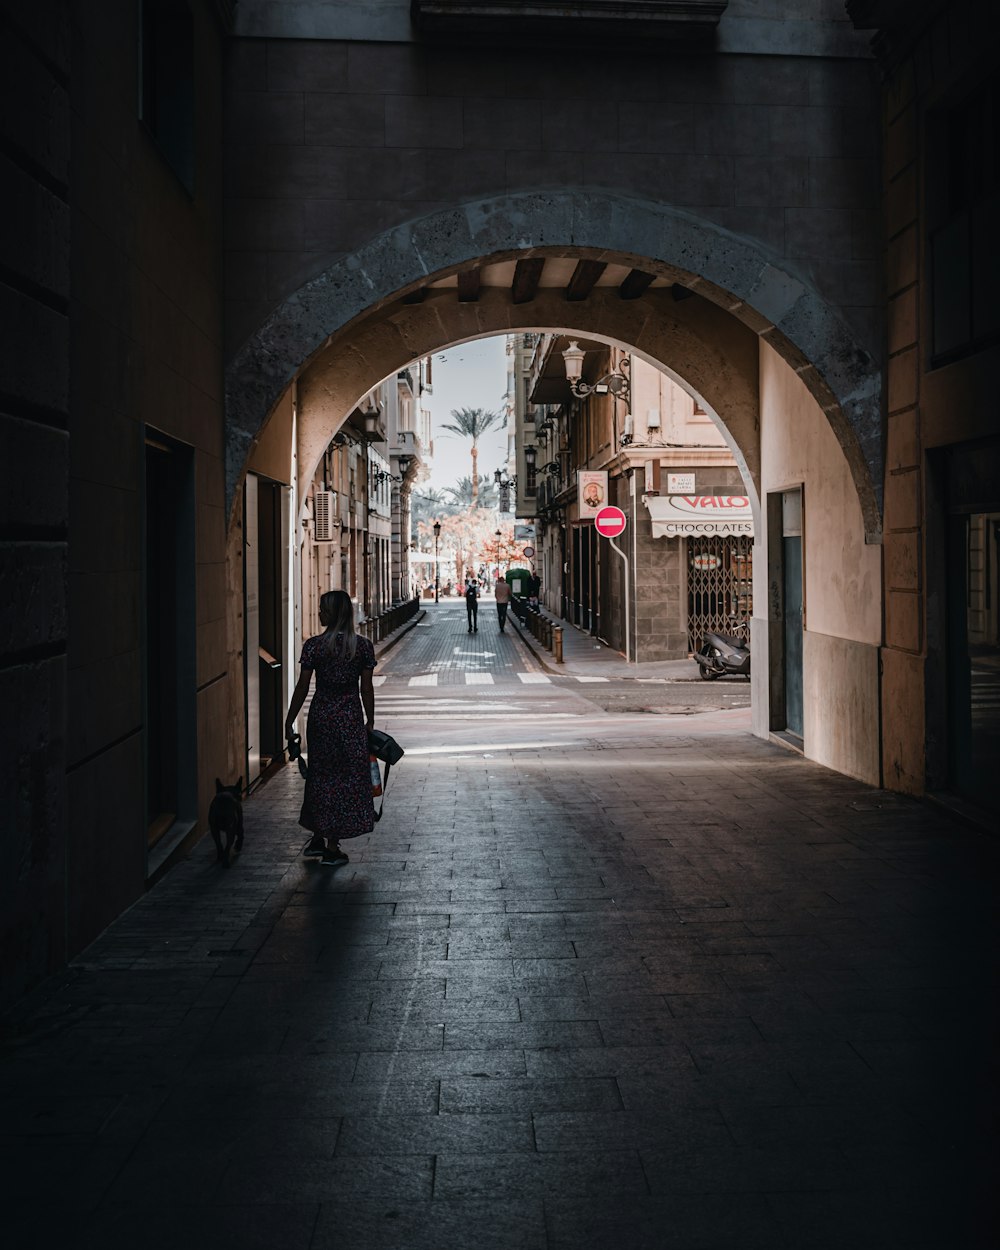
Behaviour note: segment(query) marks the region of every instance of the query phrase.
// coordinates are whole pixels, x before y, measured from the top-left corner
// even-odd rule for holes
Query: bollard
[[[554,657],[557,663],[564,663],[563,650],[563,627],[555,626],[553,630],[553,651]]]

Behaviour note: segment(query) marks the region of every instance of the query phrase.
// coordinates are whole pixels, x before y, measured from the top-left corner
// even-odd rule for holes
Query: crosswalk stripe
[[[550,684],[551,680],[545,673],[526,673],[522,672],[517,674],[520,681],[526,684]]]
[[[602,676],[582,676],[576,675],[576,681],[583,683],[601,683],[608,682],[609,678]]]
[[[488,672],[467,671],[465,674],[465,681],[467,685],[490,685],[494,684],[494,679],[492,674]]]
[[[425,674],[409,678],[408,685],[412,687],[418,686],[423,687],[428,687],[437,686],[438,682],[438,674],[433,673],[431,674]]]
[[[385,683],[387,679],[386,675],[379,675],[373,677],[373,686],[380,686]]]

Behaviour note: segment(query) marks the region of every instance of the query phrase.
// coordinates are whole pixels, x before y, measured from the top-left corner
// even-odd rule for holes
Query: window
[[[1000,313],[995,296],[1000,269],[995,223],[1000,215],[1000,93],[991,82],[929,121],[928,218],[930,248],[933,364],[943,364],[1000,338]]]
[[[141,0],[140,17],[141,62],[140,69],[140,117],[166,161],[189,192],[194,190],[194,46],[192,14],[185,0]]]

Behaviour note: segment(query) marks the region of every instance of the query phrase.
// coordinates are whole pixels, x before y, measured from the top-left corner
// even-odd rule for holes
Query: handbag
[[[368,743],[369,751],[389,766],[397,764],[403,757],[405,753],[393,737],[383,731],[375,729],[368,732]]]
[[[381,820],[388,783],[390,769],[403,758],[404,752],[395,739],[383,731],[375,729],[368,732],[368,745],[370,754],[376,759],[382,761],[385,765],[384,777],[382,779],[382,802],[378,810],[374,815],[376,822]]]

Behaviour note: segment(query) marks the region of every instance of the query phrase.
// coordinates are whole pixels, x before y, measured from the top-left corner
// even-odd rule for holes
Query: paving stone
[[[240,1246],[581,1250],[591,1246],[693,1250],[976,1246],[977,1203],[990,1187],[988,962],[996,850],[932,810],[820,769],[717,719],[701,730],[694,719],[600,716],[566,684],[523,685],[515,674],[521,642],[512,637],[493,686],[467,690],[452,640],[427,627],[388,653],[380,695],[390,721],[404,695],[408,750],[377,832],[353,841],[349,869],[330,874],[301,859],[298,772],[279,773],[246,802],[247,850],[225,874],[204,842],[90,946],[73,967],[46,983],[2,1022],[0,1152],[19,1201],[5,1207],[4,1231],[14,1246]],[[463,711],[487,699],[519,704],[517,726]],[[436,650],[447,667],[438,688],[406,689]],[[76,1218],[66,1221],[44,1188],[54,1168]]]
[[[545,1250],[546,1241],[542,1200],[521,1195],[517,1202],[494,1199],[457,1201],[436,1199],[430,1202],[400,1202],[390,1195],[378,1203],[366,1200],[324,1202],[320,1212],[310,1250],[342,1250],[346,1246],[377,1250],[467,1250],[472,1246],[480,1250]]]
[[[585,1195],[604,1184],[619,1194],[647,1195],[650,1190],[637,1152],[596,1149],[588,1151],[578,1150],[545,1154],[519,1153],[438,1156],[435,1174],[435,1194],[447,1199],[498,1196],[517,1201],[522,1195],[537,1196],[553,1193],[561,1195]]]
[[[627,1246],[631,1250],[662,1250],[673,1245],[688,1250],[772,1250],[790,1244],[784,1240],[780,1223],[762,1196],[714,1194],[709,1202],[703,1196],[657,1195],[650,1197],[637,1195],[602,1197],[545,1198],[549,1250],[574,1250],[581,1246]]]
[[[615,1082],[607,1079],[580,1080],[508,1079],[502,1080],[450,1079],[440,1083],[441,1110],[453,1112],[505,1112],[559,1110],[615,1109],[621,1108],[621,1099]]]
[[[535,1152],[535,1140],[530,1116],[459,1114],[373,1117],[346,1117],[336,1147],[338,1156],[414,1154],[420,1155],[475,1154],[492,1152]]]

